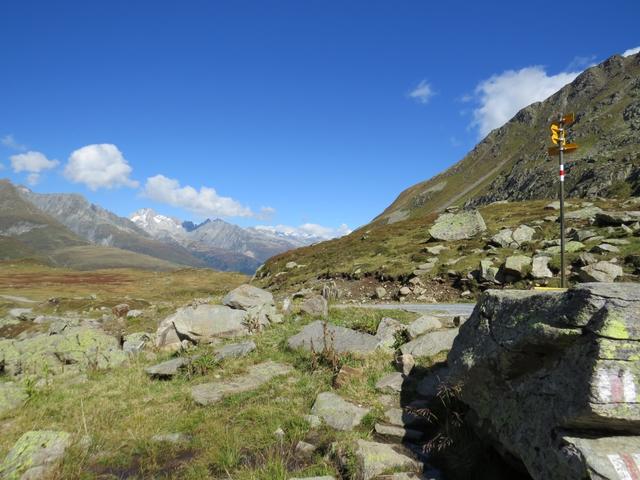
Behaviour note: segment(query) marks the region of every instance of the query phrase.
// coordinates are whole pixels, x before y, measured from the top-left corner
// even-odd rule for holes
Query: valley
[[[123,218],[75,193],[39,193],[10,180],[0,180],[0,476],[9,480],[139,479],[328,480],[634,480],[640,472],[640,258],[640,53],[613,57],[588,68],[548,98],[525,107],[503,125],[493,130],[457,163],[436,176],[409,187],[370,222],[345,235],[313,234],[309,230],[261,225],[242,227],[214,217],[194,223],[144,207]],[[560,288],[560,235],[557,164],[546,155],[548,121],[570,106],[578,118],[571,131],[582,147],[567,164],[565,227],[568,288]],[[221,196],[221,202],[255,216],[256,211]],[[194,188],[179,187],[174,195],[199,195]]]

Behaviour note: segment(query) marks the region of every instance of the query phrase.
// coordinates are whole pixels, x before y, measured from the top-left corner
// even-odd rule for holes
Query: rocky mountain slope
[[[548,157],[549,124],[561,112],[576,112],[576,121],[570,130],[570,139],[580,144],[580,149],[569,157],[566,181],[567,195],[574,197],[612,196],[624,193],[640,193],[640,53],[626,57],[615,56],[583,72],[572,82],[544,101],[535,103],[519,111],[509,122],[493,131],[459,162],[439,175],[408,188],[376,219],[374,223],[389,223],[442,210],[451,205],[481,205],[500,200],[524,200],[556,197],[557,192],[557,159]]]
[[[41,194],[33,192],[24,186],[20,186],[17,190],[23,198],[34,205],[43,212],[54,218],[82,238],[91,244],[119,248],[147,255],[178,264],[190,266],[205,266],[205,262],[197,258],[180,245],[159,241],[153,238],[127,218],[120,217],[105,209],[89,202],[82,195],[74,194]]]
[[[582,147],[567,162],[566,192],[578,210],[581,199],[593,199],[591,208],[618,211],[640,211],[636,203],[627,200],[640,193],[640,54],[627,57],[615,56],[581,74],[571,83],[547,99],[524,108],[510,121],[492,132],[458,163],[439,175],[403,191],[393,204],[369,224],[342,238],[285,253],[271,259],[257,274],[259,284],[285,293],[305,287],[322,289],[327,283],[334,283],[353,299],[367,300],[376,297],[375,288],[381,286],[388,292],[384,298],[398,298],[402,286],[414,292],[414,285],[408,281],[425,283],[422,287],[430,292],[420,300],[458,298],[476,279],[481,260],[500,260],[494,267],[501,267],[507,257],[522,251],[531,258],[535,253],[551,253],[551,264],[557,273],[558,252],[545,251],[559,236],[556,211],[545,211],[544,207],[558,195],[557,159],[547,155],[549,124],[558,112],[575,111],[577,121],[571,128],[570,139]],[[428,233],[440,213],[446,209],[479,207],[488,229],[464,240],[450,238],[439,244],[428,244],[434,237]],[[624,247],[626,255],[639,248],[632,231],[597,229],[594,214],[568,220],[568,228],[594,228],[601,239],[631,235],[630,247]],[[517,230],[521,225],[535,230],[534,241],[521,246],[513,242],[497,247],[503,251],[495,252],[490,239],[506,229]],[[624,260],[619,256],[594,252],[605,260]],[[635,266],[624,266],[627,273],[633,274]],[[436,267],[421,268],[429,262]],[[443,247],[437,253],[432,246]],[[582,265],[575,264],[576,273]]]
[[[262,229],[252,228],[243,228],[218,219],[208,219],[199,224],[162,215],[151,209],[146,208],[137,211],[130,216],[131,221],[154,238],[166,242],[173,242],[180,245],[209,265],[222,270],[235,270],[246,273],[252,273],[267,259],[282,252],[318,241],[318,238],[287,236]]]
[[[7,180],[0,180],[0,246],[0,257],[5,259],[12,258],[19,258],[26,255],[43,255],[58,248],[84,245],[88,243],[56,220],[45,214],[36,207],[23,199],[18,193],[17,189]]]
[[[93,245],[58,221],[26,200],[16,187],[7,180],[0,180],[0,260],[11,260],[29,258],[49,263],[55,265],[80,268],[101,268],[119,266],[128,266],[149,269],[174,269],[176,265],[167,261],[117,248]]]

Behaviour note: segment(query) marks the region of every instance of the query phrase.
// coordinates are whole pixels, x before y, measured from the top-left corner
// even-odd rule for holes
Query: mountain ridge
[[[560,113],[569,110],[576,112],[576,122],[570,128],[570,137],[580,143],[580,149],[566,160],[568,171],[565,184],[567,195],[575,197],[610,195],[617,188],[626,188],[619,183],[627,181],[631,192],[638,192],[640,188],[640,156],[637,151],[640,140],[640,53],[626,57],[614,55],[603,62],[584,71],[573,81],[543,101],[536,102],[521,109],[508,122],[492,131],[465,156],[449,168],[431,178],[405,189],[372,223],[390,223],[432,212],[439,212],[452,205],[463,204],[470,206],[484,205],[499,200],[528,200],[554,197],[557,191],[557,161],[550,160],[546,151],[549,144],[548,126]],[[609,160],[617,157],[623,164],[614,170],[609,166]]]

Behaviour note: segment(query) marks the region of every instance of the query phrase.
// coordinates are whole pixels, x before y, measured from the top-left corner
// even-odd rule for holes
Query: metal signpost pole
[[[565,177],[564,158],[564,153],[570,154],[578,149],[578,145],[574,143],[567,143],[565,134],[567,127],[575,122],[575,115],[572,113],[565,115],[561,114],[558,123],[555,122],[550,125],[552,143],[558,146],[553,146],[548,149],[549,155],[559,155],[559,174],[560,186],[559,190],[560,202],[560,232],[561,280],[561,288],[566,288],[565,255],[565,229],[564,206],[564,181]]]
[[[560,235],[561,243],[561,288],[566,288],[565,277],[565,233],[564,210],[564,160],[563,155],[565,139],[564,130],[564,123],[561,119],[560,126],[559,153],[559,165],[560,187],[560,223],[561,237]]]

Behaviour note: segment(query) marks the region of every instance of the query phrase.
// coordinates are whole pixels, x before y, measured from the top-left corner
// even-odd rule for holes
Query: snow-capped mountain
[[[130,220],[153,237],[162,240],[172,240],[182,244],[186,239],[187,231],[183,226],[181,221],[175,218],[159,214],[152,209],[148,208],[144,208],[137,211],[130,216]]]
[[[210,263],[213,257],[223,256],[226,263],[242,263],[243,272],[254,269],[269,258],[285,251],[314,243],[322,239],[306,234],[298,235],[268,227],[259,227],[243,228],[218,219],[212,220],[208,219],[199,224],[170,217],[160,214],[149,208],[145,208],[137,211],[130,216],[130,220],[154,238],[159,240],[175,242],[184,247],[195,255]]]

